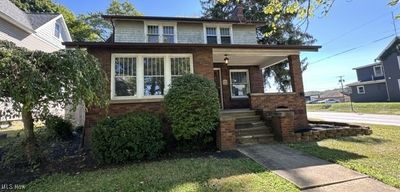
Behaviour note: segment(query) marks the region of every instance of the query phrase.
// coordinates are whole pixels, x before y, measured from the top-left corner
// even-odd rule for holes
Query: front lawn
[[[323,159],[340,164],[344,166],[371,176],[385,183],[395,187],[400,188],[400,127],[394,126],[370,125],[373,131],[373,134],[369,136],[348,137],[336,139],[329,139],[317,142],[312,142],[289,144],[289,146]]]
[[[103,169],[95,171],[76,174],[57,174],[39,179],[27,185],[27,191],[299,191],[296,187],[280,177],[265,169],[250,159],[243,157],[233,159],[209,157],[203,158],[187,158],[135,164],[123,166],[116,168]]]
[[[400,115],[400,102],[381,102],[377,103],[353,103],[353,107],[355,111],[355,112],[359,113],[380,114],[387,114]],[[345,102],[347,103],[338,103],[326,105],[327,104],[307,104],[307,111],[312,112],[326,111],[327,112],[352,112],[351,107],[349,102]]]

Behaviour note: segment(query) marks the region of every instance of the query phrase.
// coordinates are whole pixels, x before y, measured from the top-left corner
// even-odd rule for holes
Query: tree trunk
[[[24,106],[23,105],[22,114],[22,119],[24,127],[24,131],[26,138],[25,150],[26,152],[27,157],[30,162],[34,160],[34,154],[36,150],[36,140],[34,134],[33,127],[34,129],[32,113],[30,109]]]

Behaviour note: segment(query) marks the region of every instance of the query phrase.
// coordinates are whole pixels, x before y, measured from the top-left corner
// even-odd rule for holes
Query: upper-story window
[[[231,44],[232,42],[232,29],[230,25],[211,25],[207,26],[206,24],[205,29],[205,43],[210,44]]]
[[[57,23],[55,23],[55,29],[54,33],[55,37],[60,38],[61,34],[61,28],[59,24]]]
[[[146,42],[151,43],[174,43],[177,41],[176,30],[176,23],[152,23],[150,24],[146,24],[145,31],[147,36],[146,41]]]
[[[377,77],[383,76],[383,70],[381,65],[378,65],[373,67],[374,71],[374,75]]]

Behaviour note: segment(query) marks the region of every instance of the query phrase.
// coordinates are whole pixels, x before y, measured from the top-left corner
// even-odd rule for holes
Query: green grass
[[[155,162],[133,164],[117,168],[104,169],[72,175],[64,174],[57,174],[41,178],[27,185],[27,191],[299,191],[296,187],[280,177],[265,169],[252,160],[246,158],[230,159],[220,159],[209,157],[207,158],[199,158],[167,160]]]
[[[400,188],[400,127],[392,126],[374,125],[370,125],[373,131],[373,135],[367,136],[347,137],[336,139],[329,139],[317,142],[310,142],[291,144],[289,146],[315,156],[344,166],[371,176],[385,183],[395,187]]]
[[[382,102],[378,103],[353,103],[353,107],[355,111],[355,112],[360,113],[381,114],[389,114],[400,115],[400,102]],[[329,105],[323,104],[307,104],[307,111],[311,112],[316,111],[340,112],[352,112],[351,107],[349,102],[345,102],[347,103],[337,103]]]

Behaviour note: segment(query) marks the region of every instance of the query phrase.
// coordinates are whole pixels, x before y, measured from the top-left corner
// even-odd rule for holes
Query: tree
[[[276,28],[272,34],[273,27],[267,24],[274,20],[274,16],[265,13],[264,8],[269,5],[270,1],[260,0],[244,0],[240,1],[234,0],[216,3],[212,0],[201,0],[201,5],[202,3],[204,17],[209,18],[228,19],[234,17],[235,8],[240,2],[244,9],[243,15],[246,20],[255,21],[264,21],[266,24],[257,29],[257,36],[259,44],[278,45],[286,44],[305,45],[314,43],[315,39],[309,34],[302,31],[300,27],[296,26],[294,23],[297,17],[297,13],[287,13],[283,15],[275,22],[283,27]],[[281,63],[265,69],[264,72],[264,76],[266,85],[271,85],[271,82],[266,81],[273,76],[275,83],[279,86],[277,87],[280,91],[287,92],[291,87],[291,83],[289,70],[287,61]],[[303,69],[305,70],[307,66],[306,60],[302,60]]]
[[[83,14],[78,16],[78,20],[85,24],[89,26],[91,26],[91,28],[97,35],[101,40],[105,41],[109,38],[112,31],[112,27],[110,23],[102,18],[101,15],[105,14],[110,15],[123,15],[138,16],[142,16],[143,14],[136,10],[136,9],[133,4],[128,1],[126,1],[122,3],[118,0],[112,0],[107,9],[106,12],[94,12],[86,14]]]
[[[78,104],[84,103],[87,106],[106,106],[108,102],[106,76],[104,72],[100,69],[98,61],[94,57],[83,50],[62,50],[51,53],[47,53],[39,51],[28,51],[27,49],[18,47],[13,43],[6,41],[0,41],[0,81],[0,102],[11,103],[13,111],[22,114],[22,118],[26,140],[26,151],[28,159],[32,161],[32,156],[36,150],[36,141],[33,129],[33,125],[34,119],[43,120],[49,113],[49,108],[55,105],[65,106],[70,104],[74,110]],[[1,116],[11,116],[14,114],[9,111],[1,111]]]

